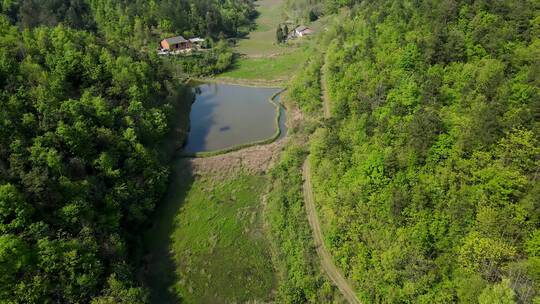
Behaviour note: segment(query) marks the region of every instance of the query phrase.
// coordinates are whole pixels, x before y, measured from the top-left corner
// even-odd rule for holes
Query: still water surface
[[[269,98],[280,89],[272,88],[257,88],[215,83],[196,83],[193,88],[196,98],[190,113],[190,130],[184,150],[188,152],[198,152],[213,151],[251,142],[269,138],[276,132],[275,127],[276,108],[269,102]],[[285,120],[284,109],[280,109],[282,116],[280,120],[281,137],[285,135],[284,124]],[[275,100],[279,102],[279,96]]]

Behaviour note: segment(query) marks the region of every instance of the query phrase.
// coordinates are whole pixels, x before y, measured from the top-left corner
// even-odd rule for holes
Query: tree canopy
[[[538,236],[540,224],[540,183],[538,179],[540,164],[540,72],[539,5],[530,1],[380,1],[327,2],[324,7],[348,6],[350,15],[328,30],[325,38],[329,43],[325,68],[333,117],[325,122],[325,127],[317,132],[311,146],[316,194],[327,230],[327,239],[337,263],[354,283],[366,302],[465,303],[494,303],[492,299],[500,299],[501,303],[538,301],[539,279]],[[318,79],[316,61],[311,61],[299,79],[299,87],[293,86],[293,94],[300,97],[300,105],[310,113],[322,112],[316,97],[303,97]]]
[[[157,147],[170,128],[170,117],[174,105],[169,97],[174,93],[169,74],[154,55],[150,56],[127,49],[118,51],[89,31],[82,31],[61,25],[21,31],[6,16],[0,16],[0,302],[21,303],[87,303],[93,300],[102,304],[112,297],[115,302],[136,303],[145,301],[146,292],[134,283],[133,266],[137,255],[139,236],[147,225],[157,200],[162,197],[168,178],[168,168],[159,155]]]

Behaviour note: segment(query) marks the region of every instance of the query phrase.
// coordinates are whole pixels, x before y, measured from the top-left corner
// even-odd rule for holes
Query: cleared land
[[[220,77],[243,79],[251,80],[255,79],[276,82],[284,82],[297,70],[300,64],[304,62],[304,51],[301,49],[295,49],[295,51],[290,53],[273,57],[263,58],[240,58],[235,64],[232,69],[220,75]]]
[[[266,181],[266,177],[246,174],[224,180],[217,180],[210,176],[198,179],[193,184],[175,221],[176,227],[172,236],[172,248],[177,267],[178,282],[175,289],[182,297],[185,303],[227,303],[269,299],[276,283],[269,248],[262,229],[260,196]]]
[[[152,286],[152,303],[174,303],[181,299],[182,303],[238,303],[271,300],[277,281],[270,253],[270,245],[266,239],[263,227],[261,197],[266,185],[267,176],[256,173],[261,171],[244,169],[242,165],[214,170],[212,166],[197,164],[201,160],[178,159],[176,165],[175,180],[171,184],[168,197],[158,211],[153,229],[146,235],[147,245],[150,250],[147,269],[148,286]]]
[[[256,21],[256,29],[249,34],[245,39],[240,39],[234,51],[240,56],[234,66],[228,71],[220,75],[218,78],[243,80],[248,81],[271,82],[275,84],[284,84],[289,78],[301,65],[305,59],[305,50],[304,43],[296,43],[293,45],[280,45],[276,43],[276,31],[277,27],[283,19],[281,14],[282,10],[283,0],[262,0],[256,2],[258,6],[257,9],[260,14]]]
[[[269,56],[285,52],[290,51],[287,47],[281,46],[276,43],[276,29],[282,19],[281,11],[282,11],[283,0],[261,0],[256,2],[257,8],[259,15],[256,21],[256,27],[254,31],[250,32],[248,36],[244,39],[239,40],[236,49],[237,52],[248,57],[254,57]]]

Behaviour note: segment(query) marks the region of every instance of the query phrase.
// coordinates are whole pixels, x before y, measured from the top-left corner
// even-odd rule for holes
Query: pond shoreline
[[[203,77],[199,78],[193,77],[190,78],[185,82],[188,83],[193,81],[197,82],[214,83],[218,84],[233,85],[245,87],[262,88],[272,88],[279,89],[283,88],[285,80],[274,80],[254,79],[248,80],[250,79],[243,79],[227,77],[221,77]]]
[[[274,134],[270,137],[265,139],[249,142],[213,151],[195,152],[191,152],[183,151],[184,147],[178,148],[181,152],[179,156],[181,158],[205,158],[229,153],[255,146],[271,144],[280,138],[281,134],[286,131],[282,130],[280,123],[282,113],[281,112],[282,107],[286,112],[286,107],[280,102],[276,102],[275,99],[281,95],[287,88],[280,88],[280,90],[272,95],[268,100],[275,108],[276,112],[274,123],[276,130]],[[196,79],[190,79],[190,81],[200,81],[202,80]],[[228,84],[231,85],[235,85],[242,86],[246,87],[246,85],[234,84]],[[213,83],[222,83],[217,81]],[[255,85],[250,87],[256,87]]]

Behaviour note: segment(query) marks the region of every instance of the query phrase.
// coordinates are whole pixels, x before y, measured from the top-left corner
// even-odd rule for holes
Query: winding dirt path
[[[359,304],[361,303],[356,294],[351,286],[334,263],[331,255],[324,243],[321,226],[315,205],[311,177],[311,168],[307,158],[303,165],[303,178],[304,180],[303,189],[306,211],[309,223],[312,229],[317,252],[323,269],[331,280],[338,288],[346,300],[352,304]],[[321,77],[320,77],[323,106],[325,118],[330,118],[331,116],[328,91],[327,86],[326,75],[325,71],[326,61],[321,68]]]
[[[319,220],[315,206],[311,180],[310,166],[308,160],[305,160],[303,167],[303,173],[304,183],[303,187],[306,209],[308,220],[313,232],[317,253],[320,259],[322,267],[330,279],[338,288],[349,303],[356,304],[361,304],[354,291],[337,267],[334,264],[332,258],[323,241],[322,232]]]

